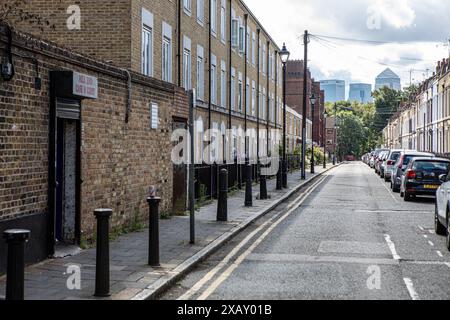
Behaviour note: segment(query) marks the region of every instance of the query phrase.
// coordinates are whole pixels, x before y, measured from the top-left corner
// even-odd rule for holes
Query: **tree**
[[[375,131],[376,130],[381,133],[383,129],[387,126],[389,120],[394,114],[398,112],[401,102],[404,101],[404,94],[402,91],[398,91],[385,86],[378,90],[374,91],[373,95],[375,102],[376,113],[372,127]]]

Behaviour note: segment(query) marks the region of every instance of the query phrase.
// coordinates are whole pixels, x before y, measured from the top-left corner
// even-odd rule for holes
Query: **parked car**
[[[380,174],[380,166],[382,162],[384,157],[390,151],[386,149],[382,149],[378,155],[375,161],[375,168],[374,168],[376,173],[379,174]]]
[[[402,179],[400,194],[404,199],[406,201],[410,201],[412,197],[423,195],[430,196],[436,196],[436,192],[442,184],[441,175],[447,175],[450,170],[450,160],[439,158],[423,158],[419,157],[411,160],[406,169]]]
[[[379,174],[381,178],[384,178],[385,172],[386,161],[389,155],[390,151],[385,151],[380,158],[379,170]]]
[[[450,172],[446,175],[442,174],[439,178],[442,182],[442,184],[436,193],[435,216],[434,220],[435,222],[435,231],[437,235],[442,235],[446,236],[446,245],[448,250],[450,251]]]
[[[397,161],[392,170],[391,179],[391,188],[393,192],[400,192],[401,183],[402,181],[402,177],[407,167],[412,159],[417,157],[432,158],[436,156],[431,153],[412,151],[402,151]]]
[[[392,170],[402,151],[404,151],[405,150],[397,149],[393,149],[395,150],[391,150],[385,162],[384,171],[384,178],[386,182],[389,182],[391,178],[392,172]]]

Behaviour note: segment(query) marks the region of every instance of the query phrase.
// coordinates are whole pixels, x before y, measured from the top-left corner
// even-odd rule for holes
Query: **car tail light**
[[[394,161],[392,160],[388,160],[387,163],[388,166],[390,166],[394,165]]]
[[[416,172],[412,170],[408,170],[406,174],[406,178],[409,179],[415,179],[417,176]]]

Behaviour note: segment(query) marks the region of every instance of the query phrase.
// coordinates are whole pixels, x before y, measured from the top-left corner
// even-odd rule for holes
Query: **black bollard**
[[[147,201],[149,205],[149,234],[148,261],[148,265],[154,267],[160,267],[160,258],[159,235],[159,205],[162,199],[158,197],[148,197]]]
[[[276,189],[277,190],[281,190],[283,189],[282,184],[282,162],[283,161],[279,160],[279,166],[277,174]]]
[[[246,184],[245,197],[245,206],[247,207],[251,207],[253,206],[252,187],[252,166],[253,165],[249,164],[244,168],[246,168],[245,173]]]
[[[282,185],[284,189],[288,188],[288,181],[287,177],[288,169],[287,160],[285,161],[283,161],[282,168]]]
[[[112,215],[112,209],[98,209],[93,212],[97,220],[97,237],[96,262],[95,297],[110,297],[110,270],[109,247],[109,220]]]
[[[260,200],[266,200],[268,199],[267,188],[267,179],[265,175],[261,174],[260,177]]]
[[[220,185],[219,190],[218,204],[217,211],[217,221],[221,222],[225,222],[228,221],[228,212],[227,208],[228,192],[228,172],[225,168],[220,171],[220,176],[219,181]]]
[[[24,300],[24,273],[25,263],[24,259],[25,243],[29,240],[30,234],[29,230],[12,229],[4,232],[4,237],[8,246],[7,261],[7,272],[6,295],[6,300],[13,301],[19,301]]]

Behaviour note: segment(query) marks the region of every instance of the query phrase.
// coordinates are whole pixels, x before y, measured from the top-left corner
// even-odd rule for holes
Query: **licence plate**
[[[424,188],[427,189],[437,189],[440,187],[437,185],[424,185]]]

